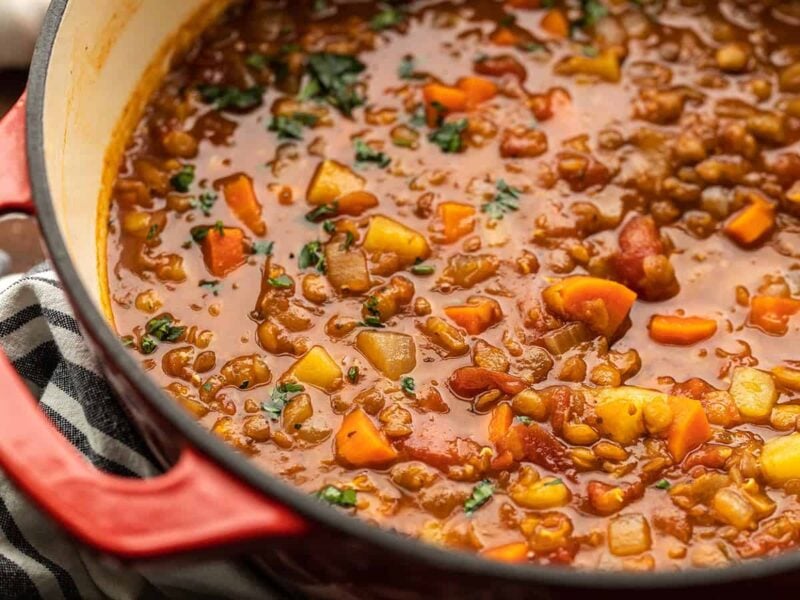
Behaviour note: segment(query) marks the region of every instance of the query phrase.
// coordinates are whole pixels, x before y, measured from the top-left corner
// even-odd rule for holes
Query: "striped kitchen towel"
[[[143,477],[155,475],[158,471],[150,454],[129,422],[85,344],[56,274],[45,264],[24,276],[3,280],[0,284],[0,345],[39,401],[39,405],[57,429],[97,468],[123,477]],[[44,517],[5,479],[0,476],[0,599],[159,598],[275,598],[284,596],[258,582],[245,566],[238,563],[208,563],[195,567],[139,573],[109,565],[64,535],[54,524]]]

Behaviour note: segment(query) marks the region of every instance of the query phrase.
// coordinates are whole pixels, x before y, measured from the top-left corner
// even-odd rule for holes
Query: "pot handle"
[[[124,560],[142,560],[213,549],[271,537],[300,535],[308,530],[308,526],[300,517],[228,474],[194,449],[185,446],[178,461],[166,474],[148,479],[127,479],[99,471],[72,447],[51,424],[6,357],[0,352],[0,449],[0,467],[33,501],[80,541],[97,550]]]
[[[8,213],[19,212],[31,215],[35,213],[27,167],[25,126],[26,110],[26,92],[0,122],[0,216]]]
[[[38,505],[78,539],[99,551],[126,560],[143,560],[204,550],[272,537],[300,535],[309,529],[305,521],[285,507],[269,499],[229,474],[192,448],[184,447],[176,464],[166,474],[150,479],[130,479],[109,475],[94,468],[53,427],[4,354],[0,353],[0,468]],[[11,212],[34,213],[25,157],[25,95],[0,123],[0,215]]]

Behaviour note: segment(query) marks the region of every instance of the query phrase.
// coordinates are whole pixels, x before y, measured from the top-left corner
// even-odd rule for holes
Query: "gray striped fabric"
[[[54,272],[44,264],[25,276],[0,283],[0,345],[26,382],[55,427],[98,469],[125,477],[143,477],[156,474],[157,470],[148,451],[128,421],[87,348]],[[113,568],[73,542],[20,495],[6,479],[0,477],[0,599],[37,598],[53,599],[102,598],[276,598],[278,594],[261,586],[243,566],[216,562],[194,568],[157,572],[146,577],[130,571]]]

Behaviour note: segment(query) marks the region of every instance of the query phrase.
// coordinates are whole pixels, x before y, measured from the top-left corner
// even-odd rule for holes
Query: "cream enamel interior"
[[[44,146],[47,171],[55,213],[70,255],[85,286],[101,309],[105,309],[105,223],[110,186],[131,128],[135,125],[148,98],[158,84],[174,52],[180,52],[231,0],[183,0],[172,2],[157,0],[70,0],[56,38],[48,70],[44,104]]]

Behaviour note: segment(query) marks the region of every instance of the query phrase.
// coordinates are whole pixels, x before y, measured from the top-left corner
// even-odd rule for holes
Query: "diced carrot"
[[[251,178],[244,174],[237,174],[222,180],[222,187],[226,202],[236,216],[255,234],[261,236],[265,235],[267,230],[265,222],[261,219],[262,207],[257,198]]]
[[[569,34],[569,22],[561,9],[551,9],[545,14],[540,23],[540,27],[555,37],[566,38]]]
[[[481,552],[481,556],[493,560],[510,563],[518,563],[527,561],[528,551],[528,545],[524,542],[516,542],[507,544],[484,550]]]
[[[336,456],[349,466],[356,467],[366,467],[383,465],[397,458],[397,452],[385,436],[373,423],[363,409],[357,408],[344,417],[341,427],[335,436]]]
[[[338,199],[337,204],[339,213],[354,216],[359,216],[368,209],[378,206],[378,198],[372,193],[365,191],[354,191],[344,195]]]
[[[687,317],[655,315],[649,323],[649,333],[651,338],[657,342],[664,344],[677,345],[691,345],[707,339],[715,334],[717,329],[716,320],[698,317]]]
[[[462,237],[472,232],[475,224],[474,218],[476,211],[474,207],[465,204],[454,202],[447,202],[440,204],[437,208],[437,215],[443,226],[443,241],[446,243],[452,243],[457,241]]]
[[[466,305],[446,307],[444,311],[447,316],[471,335],[478,335],[502,319],[502,311],[498,303],[494,300],[488,298],[476,297],[471,297]]]
[[[492,443],[496,443],[505,436],[512,424],[514,415],[510,405],[506,403],[501,403],[494,408],[491,414],[488,437]]]
[[[740,245],[749,246],[761,240],[775,225],[775,207],[765,200],[756,197],[750,204],[739,211],[727,222],[724,228],[725,233]]]
[[[426,108],[427,121],[429,126],[436,126],[443,115],[442,112],[461,112],[467,109],[468,101],[467,94],[462,90],[456,87],[435,83],[424,85],[423,92]]]
[[[673,414],[673,420],[667,435],[667,447],[674,460],[679,462],[692,450],[710,439],[712,434],[708,419],[702,404],[696,400],[678,396],[669,396],[669,404]]]
[[[236,269],[246,261],[246,257],[244,245],[244,235],[241,229],[235,228],[210,228],[202,242],[202,251],[205,263],[210,273],[217,277],[223,277]]]
[[[617,331],[627,316],[637,296],[635,292],[616,282],[600,278],[587,276],[572,276],[546,288],[543,293],[543,300],[550,310],[564,318],[584,322],[593,332],[610,337]]]
[[[520,40],[516,33],[507,27],[500,27],[493,32],[490,36],[491,43],[501,46],[516,46]]]
[[[514,456],[510,451],[506,450],[493,457],[490,463],[490,467],[492,470],[499,471],[507,470],[511,468],[514,462]]]
[[[468,76],[460,79],[457,83],[457,87],[463,91],[467,96],[467,101],[468,107],[474,107],[484,102],[493,98],[497,95],[498,91],[497,85],[486,78],[474,76]]]
[[[749,319],[750,323],[773,335],[784,335],[787,331],[790,317],[800,312],[800,300],[792,298],[765,296],[753,296],[751,300]]]

